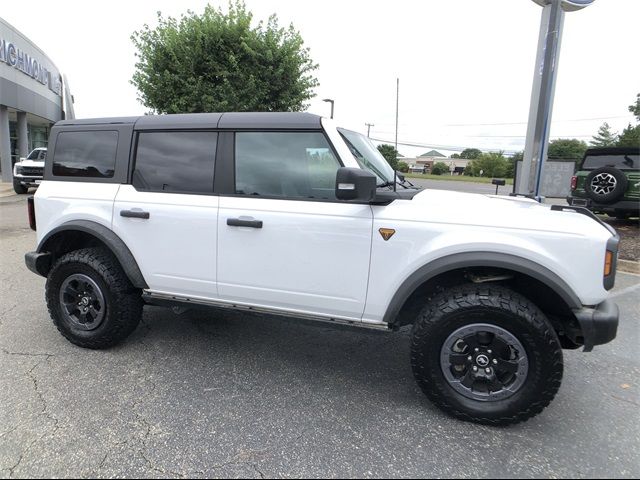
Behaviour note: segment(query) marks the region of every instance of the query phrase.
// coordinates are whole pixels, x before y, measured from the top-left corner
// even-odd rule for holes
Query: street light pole
[[[398,135],[398,119],[399,99],[399,78],[397,78],[397,84],[396,105],[396,114],[395,135],[395,142],[394,147],[397,153]]]
[[[370,129],[372,126],[376,126],[374,124],[366,123],[365,124],[367,127],[367,137],[370,137]]]
[[[533,196],[540,201],[540,193],[544,162],[546,158],[558,66],[565,11],[573,11],[581,9],[592,3],[596,0],[532,0],[543,7],[531,97],[528,123],[522,168],[518,174],[516,192]]]
[[[331,106],[331,111],[330,118],[333,119],[334,117],[334,100],[332,99],[330,99],[326,98],[328,99],[323,99],[324,102],[330,102]]]

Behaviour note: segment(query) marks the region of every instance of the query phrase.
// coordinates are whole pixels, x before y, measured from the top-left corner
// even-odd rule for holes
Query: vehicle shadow
[[[194,382],[208,386],[202,388],[260,392],[267,395],[271,392],[326,392],[347,402],[361,402],[366,399],[407,407],[435,409],[415,384],[410,367],[409,348],[410,337],[407,330],[396,332],[377,331],[368,329],[224,309],[194,309],[178,315],[165,308],[146,306],[142,326],[119,349],[145,349],[154,355],[150,365],[155,375],[162,375],[162,382],[177,381],[187,375],[197,377]]]

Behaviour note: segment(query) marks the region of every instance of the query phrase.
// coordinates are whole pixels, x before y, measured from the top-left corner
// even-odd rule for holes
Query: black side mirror
[[[342,200],[352,200],[364,202],[368,202],[374,199],[376,192],[377,180],[376,176],[369,172],[358,168],[351,168],[343,167],[338,169],[336,177],[336,181],[335,194],[337,199]]]

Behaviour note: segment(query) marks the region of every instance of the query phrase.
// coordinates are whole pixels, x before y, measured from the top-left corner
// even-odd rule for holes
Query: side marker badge
[[[395,234],[395,230],[393,229],[385,228],[381,228],[380,227],[379,232],[384,240],[387,241]]]

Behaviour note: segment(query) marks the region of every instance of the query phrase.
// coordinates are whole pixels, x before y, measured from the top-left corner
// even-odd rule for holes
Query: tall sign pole
[[[533,195],[539,200],[544,163],[546,159],[558,66],[565,12],[578,10],[592,4],[595,0],[532,0],[543,7],[535,66],[525,147],[522,169],[519,173],[516,188],[517,193]]]

